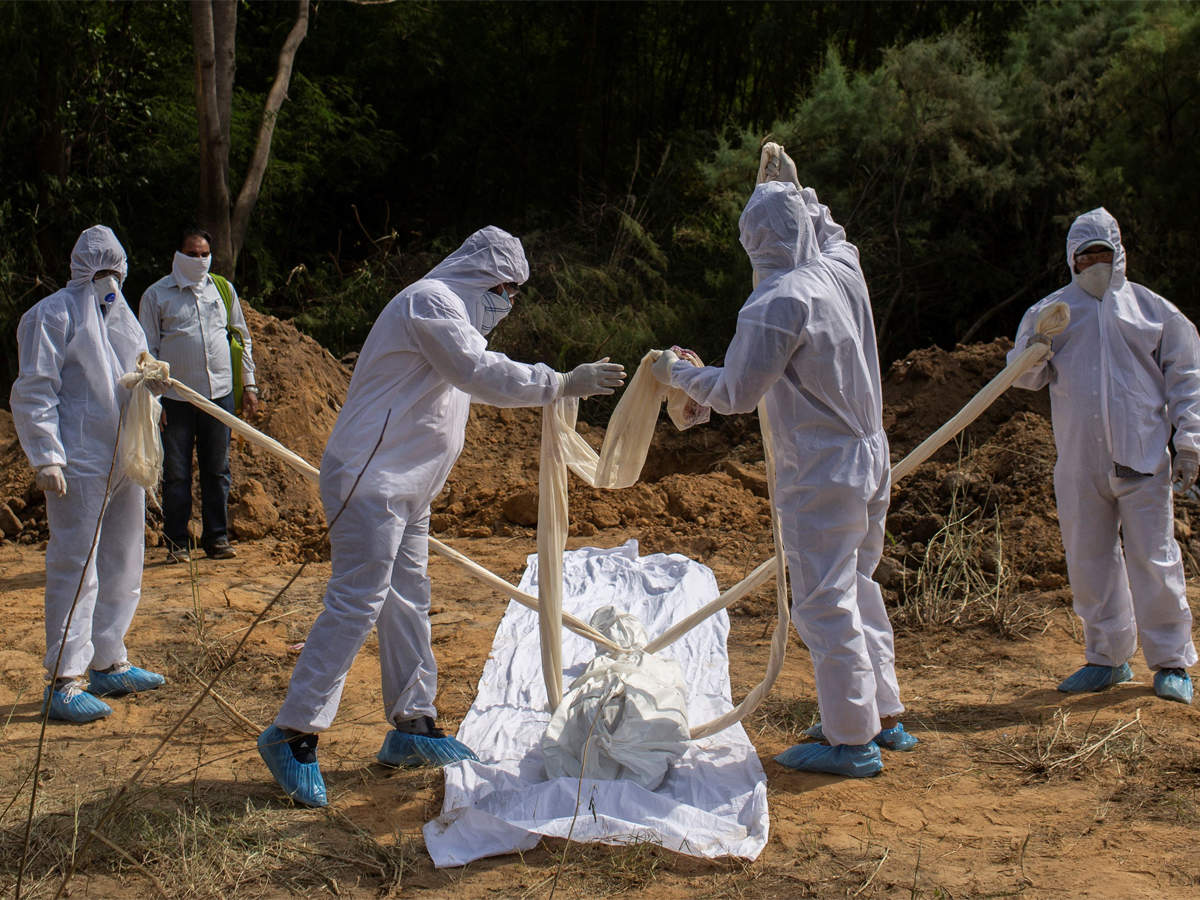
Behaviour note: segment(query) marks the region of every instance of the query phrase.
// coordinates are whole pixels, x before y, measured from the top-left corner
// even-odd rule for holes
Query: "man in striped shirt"
[[[174,257],[172,272],[149,287],[142,296],[138,315],[151,353],[170,364],[171,376],[232,413],[235,407],[233,362],[228,325],[237,330],[243,343],[242,368],[244,414],[250,419],[257,414],[258,398],[250,334],[235,290],[225,281],[232,299],[228,307],[209,268],[211,261],[210,235],[199,229],[187,230]],[[191,481],[193,447],[197,457],[201,495],[201,545],[209,558],[226,559],[236,555],[228,539],[229,448],[230,430],[222,423],[168,392],[163,398],[164,483],[162,504],[169,563],[189,560],[188,526],[192,504]]]

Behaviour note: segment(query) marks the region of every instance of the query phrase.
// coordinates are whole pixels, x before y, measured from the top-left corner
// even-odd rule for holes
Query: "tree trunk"
[[[232,249],[231,270],[243,245],[250,215],[257,201],[269,159],[273,133],[280,108],[286,98],[295,56],[301,43],[306,36],[309,16],[309,0],[299,0],[296,20],[280,51],[276,75],[266,101],[254,151],[242,186],[233,209],[232,224]]]
[[[306,36],[309,16],[309,0],[300,0],[296,20],[280,52],[275,80],[267,97],[255,147],[243,184],[234,203],[231,196],[229,170],[233,84],[236,64],[237,0],[191,0],[194,51],[196,63],[196,104],[200,144],[200,163],[199,222],[212,234],[213,270],[232,276],[245,239],[249,218],[257,201],[269,159],[272,137],[278,113],[286,97],[296,51]]]
[[[199,134],[199,168],[200,180],[198,210],[200,224],[212,234],[213,268],[231,274],[234,258],[231,237],[230,200],[228,177],[229,141],[222,126],[218,88],[218,65],[212,0],[191,0],[195,70],[196,105]],[[223,24],[236,24],[236,20],[222,15]],[[222,34],[222,47],[226,46],[227,34]],[[232,72],[230,72],[230,97]]]
[[[237,0],[213,0],[212,7],[213,16],[217,110],[222,137],[226,146],[231,146],[231,125],[232,99],[235,69],[237,14]]]

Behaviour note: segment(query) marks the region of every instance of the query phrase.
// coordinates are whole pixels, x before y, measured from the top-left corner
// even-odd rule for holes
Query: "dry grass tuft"
[[[35,822],[23,897],[51,896],[72,863],[90,876],[107,875],[130,887],[142,882],[146,893],[199,900],[284,892],[299,896],[359,889],[385,896],[396,892],[424,856],[422,837],[396,833],[391,841],[381,841],[336,812],[304,812],[248,799],[242,804],[196,806],[185,789],[157,789],[127,804],[120,814],[111,818],[84,858],[76,858],[88,833],[100,822],[111,797],[102,795],[67,811],[42,815]],[[0,831],[0,890],[10,891],[20,854],[21,834],[14,828]]]
[[[903,601],[891,617],[897,625],[918,628],[944,626],[961,627],[982,626],[1009,640],[1047,629],[1050,610],[1031,603],[1028,595],[1016,592],[1016,580],[1006,558],[998,513],[985,517],[980,509],[965,510],[961,493],[956,487],[945,524],[928,542],[926,552],[912,584],[905,581],[902,591]]]
[[[1118,778],[1130,774],[1145,760],[1147,738],[1141,722],[1140,709],[1132,720],[1119,722],[1104,732],[1095,731],[1091,723],[1081,732],[1071,726],[1069,713],[1060,709],[1055,711],[1052,721],[1040,724],[1022,732],[1001,735],[999,742],[980,748],[1004,763],[1015,766],[1024,774],[1027,781],[1080,778],[1099,774],[1104,767],[1113,767]]]
[[[753,714],[743,723],[747,731],[756,739],[778,739],[790,745],[805,740],[804,731],[819,720],[819,713],[816,699],[804,700],[789,700],[776,695],[768,695]]]

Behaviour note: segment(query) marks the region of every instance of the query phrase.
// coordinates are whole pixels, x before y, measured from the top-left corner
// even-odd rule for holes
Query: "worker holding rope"
[[[391,766],[443,765],[475,757],[471,750],[436,727],[437,670],[431,643],[428,562],[429,504],[442,488],[462,448],[471,400],[502,406],[542,406],[557,398],[610,394],[624,382],[624,368],[605,359],[560,374],[544,364],[524,364],[487,349],[486,335],[506,316],[529,270],[519,239],[491,225],[474,233],[436,268],[394,297],[375,322],[358,358],[346,398],[321,462],[320,487],[330,533],[332,568],[322,611],[314,624],[293,673],[286,698],[275,722],[258,737],[259,751],[276,780],[293,799],[308,806],[325,806],[328,799],[316,755],[317,734],[332,724],[349,668],[372,627],[378,627],[384,711],[391,728],[376,758]]]
[[[1165,699],[1191,703],[1194,689],[1186,669],[1197,662],[1181,552],[1175,539],[1171,483],[1184,492],[1195,483],[1200,462],[1200,341],[1195,326],[1169,301],[1125,277],[1126,258],[1117,221],[1102,207],[1080,215],[1069,228],[1065,253],[1072,281],[1032,307],[1023,318],[1011,359],[1032,340],[1049,341],[1053,356],[1015,381],[1016,386],[1036,390],[1049,384],[1057,459],[1053,480],[1075,611],[1084,622],[1086,664],[1059,684],[1060,692],[1098,691],[1132,678],[1131,659],[1140,637],[1146,662],[1154,672],[1154,692]],[[1040,311],[1055,302],[1070,307],[1070,326],[1053,339],[1033,335]],[[1168,449],[1173,427],[1176,456],[1173,465]]]
[[[655,376],[722,414],[750,412],[764,398],[775,453],[776,501],[792,584],[792,620],[811,653],[822,721],[809,733],[823,742],[793,746],[776,759],[794,769],[861,777],[878,774],[883,767],[879,746],[907,751],[917,743],[897,719],[903,709],[895,673],[892,629],[873,572],[881,556],[889,491],[889,448],[882,426],[881,383],[871,306],[857,251],[811,188],[801,188],[792,161],[781,153],[779,179],[758,184],[740,219],[741,240],[760,280],[742,309],[722,367],[695,367],[665,350],[654,365]]]
[[[18,437],[45,497],[50,536],[46,551],[46,701],[50,718],[83,724],[109,715],[113,710],[99,698],[153,689],[164,683],[162,675],[129,664],[124,640],[140,598],[144,557],[145,490],[125,475],[117,459],[118,433],[131,392],[119,382],[146,347],[145,335],[120,291],[127,272],[126,254],[112,230],[104,226],[94,226],[83,231],[71,254],[71,277],[65,288],[41,300],[22,316],[18,328],[19,374],[11,389],[10,404]]]

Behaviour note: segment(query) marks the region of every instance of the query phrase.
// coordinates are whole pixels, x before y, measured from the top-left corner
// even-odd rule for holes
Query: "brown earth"
[[[646,846],[566,848],[559,842],[455,870],[435,871],[423,849],[419,827],[441,809],[441,778],[436,772],[390,772],[371,763],[384,729],[378,698],[378,651],[373,635],[351,670],[338,720],[320,745],[333,805],[326,811],[297,810],[280,800],[253,749],[253,732],[270,721],[319,602],[329,565],[314,486],[273,459],[239,444],[233,458],[238,559],[170,568],[150,549],[141,608],[129,638],[133,658],[165,672],[170,682],[157,692],[114,702],[113,717],[85,727],[49,726],[26,890],[51,894],[64,866],[135,766],[147,760],[168,728],[245,635],[254,617],[308,559],[293,585],[254,630],[216,689],[224,704],[205,699],[101,831],[113,845],[89,848],[71,889],[75,896],[260,896],[303,895],[548,896],[558,867],[560,896],[637,896],[1195,897],[1200,883],[1194,844],[1200,776],[1196,709],[1154,699],[1141,657],[1134,661],[1136,682],[1086,697],[1060,696],[1052,686],[1083,660],[1077,620],[1070,614],[1051,481],[1054,452],[1045,394],[1010,391],[965,436],[894,489],[885,562],[879,572],[897,620],[897,657],[909,728],[923,740],[916,753],[885,755],[885,774],[866,783],[793,773],[772,762],[816,715],[810,664],[794,635],[780,682],[746,726],[768,773],[772,838],[758,862],[697,862]],[[711,566],[723,586],[733,583],[771,552],[761,448],[754,417],[738,417],[682,434],[660,425],[642,483],[626,492],[601,492],[572,485],[572,545],[612,546],[636,536],[645,552],[683,552]],[[26,780],[38,746],[44,510],[5,413],[0,418],[0,625],[7,640],[0,652],[0,726],[12,759],[0,777],[0,881],[7,892],[15,878],[29,797]],[[516,581],[534,544],[539,424],[534,411],[474,408],[464,454],[434,510],[433,531],[499,574]],[[347,384],[349,371],[290,325],[250,312],[266,406],[260,425],[316,464]],[[1006,341],[956,348],[918,350],[893,366],[885,379],[886,422],[895,461],[951,415],[1003,364]],[[467,711],[505,603],[436,556],[431,563],[442,717],[452,727]],[[977,536],[961,544],[974,567],[1001,585],[1014,627],[963,617],[953,625],[920,625],[929,558],[947,554],[947,535]],[[767,587],[732,610],[731,675],[737,696],[760,678],[773,621],[773,588]],[[1190,559],[1198,553],[1186,504],[1177,527]],[[602,428],[580,426],[597,446]]]

